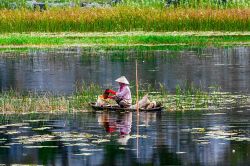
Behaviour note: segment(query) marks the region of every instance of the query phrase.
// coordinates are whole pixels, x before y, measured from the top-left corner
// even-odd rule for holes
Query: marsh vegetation
[[[89,103],[97,100],[98,95],[102,94],[103,90],[100,86],[93,84],[88,85],[84,84],[78,87],[74,94],[67,96],[54,96],[51,94],[18,93],[13,91],[3,92],[0,95],[0,109],[2,114],[21,113],[44,112],[52,113],[57,112],[81,112],[92,111],[90,107]],[[151,85],[145,85],[141,89],[139,95],[141,99],[145,94],[149,94],[149,98],[156,101],[161,102],[167,111],[179,111],[202,110],[216,110],[231,109],[239,106],[244,107],[249,107],[249,96],[245,95],[235,95],[228,93],[219,92],[218,89],[212,88],[211,92],[205,92],[198,88],[196,88],[192,85],[188,86],[183,89],[178,86],[176,87],[176,91],[174,94],[168,93],[164,86],[160,85],[161,88],[157,91],[153,90]],[[134,102],[136,97],[134,86],[132,86],[132,90],[134,95],[132,97]]]
[[[55,9],[42,12],[38,11],[31,11],[26,9],[16,10],[1,10],[0,19],[1,33],[12,32],[67,32],[71,31],[78,32],[95,32],[138,31],[196,31],[249,31],[249,18],[250,12],[249,8],[243,9],[222,9],[224,10],[216,9],[185,9],[181,8],[173,9],[163,9],[128,7],[117,7],[113,8],[86,8],[82,9],[78,8],[74,9],[66,8],[68,9]]]

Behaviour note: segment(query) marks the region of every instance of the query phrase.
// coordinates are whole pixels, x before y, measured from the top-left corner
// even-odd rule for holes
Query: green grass
[[[64,43],[64,39],[62,38],[58,38],[42,37],[36,36],[38,37],[22,36],[11,36],[13,35],[6,37],[1,37],[0,40],[0,45],[30,45],[28,44],[37,45],[43,44],[52,45],[62,45]]]
[[[241,44],[250,45],[250,35],[235,35],[211,36],[204,36],[182,35],[163,35],[165,34],[159,35],[155,34],[147,35],[121,35],[107,36],[103,35],[95,36],[82,35],[76,36],[67,36],[61,37],[63,36],[49,35],[45,36],[24,34],[10,34],[8,35],[0,35],[0,46],[9,46],[13,45],[20,46],[24,45],[25,46],[33,45],[49,47],[50,46],[72,46],[76,45],[81,46],[103,46],[108,45],[117,46],[121,45],[122,46],[145,45],[151,46],[170,45],[178,45],[201,46],[209,46],[214,45],[218,46],[223,45],[221,46],[228,45],[243,45]]]

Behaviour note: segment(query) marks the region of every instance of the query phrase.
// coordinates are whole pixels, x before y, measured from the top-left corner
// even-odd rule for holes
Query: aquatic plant
[[[159,91],[162,93],[158,94],[152,96],[158,101],[161,101],[167,110],[181,111],[190,110],[216,110],[231,109],[235,107],[241,106],[245,106],[248,107],[249,102],[248,100],[249,96],[239,95],[233,95],[229,93],[223,92],[217,87],[213,87],[210,91],[204,91],[199,87],[197,87],[192,84],[188,85],[188,84],[182,87],[179,85],[176,86],[176,89],[174,94],[163,92],[165,91]]]
[[[95,84],[80,84],[76,89],[75,93],[69,96],[55,96],[48,93],[44,94],[26,93],[19,93],[12,90],[10,91],[0,93],[0,112],[5,114],[17,112],[19,113],[38,112],[64,112],[83,111],[87,111],[91,110],[88,103],[96,101],[98,95],[102,94],[103,88]],[[144,95],[148,93],[150,100],[155,100],[162,103],[166,110],[172,110],[176,111],[181,110],[205,110],[209,109],[213,110],[233,108],[234,107],[246,105],[247,106],[249,100],[249,96],[239,95],[232,95],[228,93],[224,93],[216,91],[207,92],[200,89],[192,85],[188,87],[184,87],[176,86],[176,92],[171,94],[166,89],[166,87],[160,84],[160,90],[155,90],[149,85],[141,85],[139,93],[140,98]],[[133,101],[135,101],[135,86],[132,85],[131,88]]]

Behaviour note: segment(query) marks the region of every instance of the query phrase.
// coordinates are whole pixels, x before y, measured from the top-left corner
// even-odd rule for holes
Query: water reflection
[[[116,132],[119,134],[118,143],[123,144],[121,145],[126,145],[130,137],[130,135],[132,124],[132,112],[128,112],[121,114],[116,114],[116,116],[111,116],[109,112],[104,112],[98,116],[98,123],[104,127],[106,132],[111,134],[112,133]]]
[[[137,137],[137,117],[135,113],[103,112],[68,114],[56,114],[52,115],[40,114],[0,116],[0,164],[33,164],[56,165],[163,165],[247,165],[250,161],[249,155],[250,149],[250,112],[246,109],[236,109],[218,113],[204,112],[172,112],[150,113],[144,112],[140,114],[139,133],[139,137]],[[137,138],[138,138],[138,146],[139,154],[137,157]]]
[[[177,51],[146,51],[142,52],[132,51],[127,52],[125,51],[101,52],[89,51],[79,48],[72,48],[68,49],[44,51],[40,50],[32,50],[25,56],[20,56],[21,53],[8,53],[18,55],[14,58],[9,58],[5,56],[1,56],[0,61],[0,88],[4,90],[12,88],[17,90],[48,91],[58,93],[72,93],[77,82],[84,82],[88,83],[93,82],[102,86],[116,88],[113,80],[121,75],[126,75],[129,80],[133,83],[135,79],[135,58],[137,58],[139,71],[140,84],[147,83],[151,84],[157,88],[159,82],[165,85],[169,91],[173,91],[177,84],[183,85],[187,83],[193,83],[198,86],[202,86],[206,91],[209,86],[217,85],[221,87],[223,91],[243,93],[250,93],[250,76],[250,47],[234,47],[232,48],[218,48],[188,49]]]

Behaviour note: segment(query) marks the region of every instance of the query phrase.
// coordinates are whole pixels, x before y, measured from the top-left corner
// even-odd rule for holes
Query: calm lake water
[[[81,82],[90,83],[92,82],[100,85],[104,88],[115,88],[117,85],[114,80],[120,76],[125,75],[131,83],[135,82],[135,59],[138,59],[139,77],[141,85],[147,83],[157,88],[159,83],[164,84],[169,91],[174,91],[176,85],[184,85],[192,83],[207,90],[209,86],[219,86],[223,91],[239,93],[250,93],[250,47],[234,47],[232,48],[218,48],[188,49],[176,51],[146,51],[142,52],[134,51],[112,51],[108,52],[100,51],[90,51],[79,48],[58,49],[46,51],[42,50],[30,50],[27,54],[15,52],[7,53],[1,53],[0,60],[0,88],[3,90],[14,89],[18,91],[48,91],[58,94],[71,94],[74,90],[76,84]]]
[[[22,164],[57,165],[71,165],[75,166],[82,165],[249,165],[250,161],[250,108],[243,107],[212,112],[198,111],[194,112],[190,111],[182,112],[140,113],[139,118],[134,113],[102,112],[76,113],[72,114],[44,114],[8,115],[0,115],[0,165]],[[177,84],[182,86],[193,84],[200,87],[204,90],[208,90],[210,86],[218,86],[222,91],[250,95],[250,47],[233,47],[231,48],[215,48],[189,49],[174,51],[146,51],[142,52],[134,51],[90,51],[80,48],[73,48],[49,50],[43,50],[31,49],[28,53],[10,52],[1,53],[0,60],[0,89],[5,90],[13,89],[17,91],[50,92],[57,94],[72,94],[77,84],[82,82],[100,84],[103,88],[118,87],[114,81],[118,76],[125,75],[133,83],[135,79],[135,58],[138,62],[140,85],[151,84],[154,88],[158,88],[160,83],[166,86],[169,91],[173,92]]]
[[[9,116],[1,116],[0,149],[0,164],[30,164],[53,165],[140,165],[245,165],[249,165],[250,161],[250,110],[232,110],[224,113],[199,112],[175,113],[168,112],[156,113],[141,113],[139,126],[137,130],[136,114],[130,113],[103,112],[50,115],[42,114],[34,114],[19,116],[15,115]]]

